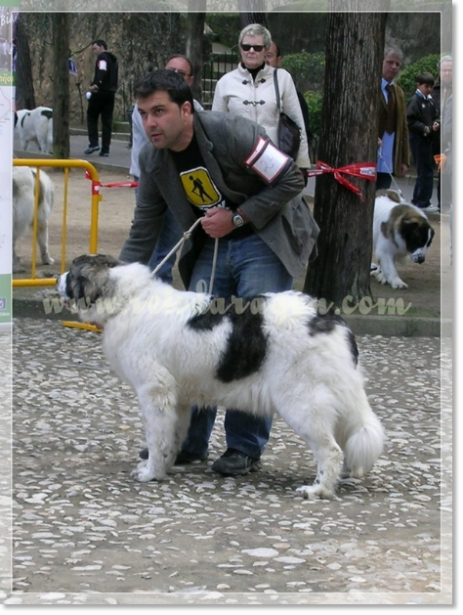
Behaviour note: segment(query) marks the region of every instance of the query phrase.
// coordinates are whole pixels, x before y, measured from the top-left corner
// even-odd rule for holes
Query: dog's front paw
[[[315,484],[311,486],[303,486],[296,489],[296,492],[302,495],[304,499],[308,499],[312,500],[319,499],[332,499],[336,496],[333,491],[319,484]]]
[[[370,275],[376,279],[378,283],[382,284],[386,284],[387,281],[380,267],[378,267],[375,269],[370,270]]]
[[[153,468],[148,460],[140,462],[136,468],[131,472],[131,478],[132,478],[141,482],[148,482],[152,480],[160,481],[165,479],[166,475],[165,471],[157,471]]]

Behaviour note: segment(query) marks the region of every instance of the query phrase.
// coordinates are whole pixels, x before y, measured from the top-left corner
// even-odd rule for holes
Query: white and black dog
[[[40,106],[32,110],[22,109],[17,112],[17,121],[15,125],[19,136],[20,146],[22,150],[27,150],[30,142],[35,142],[42,153],[53,153],[53,110],[48,107]]]
[[[398,193],[394,191],[377,191],[375,202],[373,228],[373,252],[378,264],[372,264],[371,273],[379,283],[384,284],[388,283],[392,288],[407,288],[408,286],[400,277],[397,271],[396,262],[402,260],[409,255],[414,262],[420,264],[425,261],[427,250],[430,246],[435,233],[426,216],[419,208],[403,201]]]
[[[268,293],[248,301],[235,299],[229,302],[201,293],[178,291],[153,277],[148,267],[138,263],[125,264],[105,255],[83,255],[74,260],[69,271],[58,278],[58,292],[64,300],[75,303],[81,319],[103,327],[103,347],[111,366],[136,392],[144,421],[149,458],[138,465],[131,475],[141,481],[162,480],[171,468],[189,427],[191,405],[217,405],[261,415],[277,412],[313,451],[317,465],[317,475],[313,486],[302,486],[297,490],[305,497],[332,498],[342,468],[344,476],[361,477],[370,470],[382,451],[385,436],[381,423],[370,407],[364,388],[355,338],[341,318],[335,315],[319,315],[310,297],[296,292]]]
[[[36,178],[37,169],[25,166],[14,166],[12,175],[13,179],[13,273],[25,271],[16,252],[16,242],[30,230],[33,225],[34,216]],[[40,249],[42,264],[52,264],[55,260],[49,255],[48,240],[48,220],[54,204],[54,186],[52,180],[44,171],[40,171],[39,188],[37,230],[37,240]]]

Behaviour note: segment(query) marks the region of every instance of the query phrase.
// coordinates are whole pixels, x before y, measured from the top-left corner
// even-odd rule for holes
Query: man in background
[[[382,69],[382,77],[380,89],[380,102],[378,110],[378,142],[377,179],[376,186],[377,190],[390,188],[392,181],[392,175],[404,178],[410,165],[410,157],[409,138],[406,114],[406,105],[404,91],[395,83],[395,79],[398,75],[402,62],[402,55],[399,50],[390,48],[385,51]]]
[[[87,155],[100,150],[100,156],[109,157],[115,96],[118,85],[118,62],[116,56],[107,50],[107,44],[103,39],[97,39],[92,44],[93,53],[97,56],[95,66],[94,76],[87,94],[88,101],[87,116],[87,123],[89,147],[83,152]],[[101,115],[102,128],[101,151],[99,146],[98,125],[98,120]]]

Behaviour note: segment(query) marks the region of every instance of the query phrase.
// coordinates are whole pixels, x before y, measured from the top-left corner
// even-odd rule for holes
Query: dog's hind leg
[[[304,498],[313,498],[318,497],[324,499],[330,499],[334,497],[336,487],[340,474],[343,458],[343,453],[332,435],[328,433],[320,433],[316,434],[311,430],[310,435],[299,434],[311,448],[317,464],[317,475],[312,486],[306,485],[299,487],[296,491],[302,494]]]
[[[39,199],[39,207],[37,231],[37,241],[39,245],[41,256],[42,264],[47,265],[54,264],[54,259],[49,255],[48,240],[48,215],[51,211],[53,207],[54,195],[53,190],[43,182],[41,177]]]
[[[164,378],[164,382],[138,392],[139,402],[141,409],[149,455],[147,461],[142,461],[132,473],[132,477],[143,482],[165,479],[167,472],[172,465],[176,450],[176,432],[178,421],[176,406],[175,386],[169,386]]]
[[[302,486],[296,490],[306,498],[320,498],[329,499],[334,497],[336,486],[339,478],[343,460],[343,452],[336,441],[333,430],[333,426],[335,422],[335,412],[330,404],[335,402],[330,395],[323,391],[318,392],[312,390],[308,392],[307,396],[299,394],[295,399],[287,395],[284,403],[277,406],[280,415],[296,433],[300,437],[304,440],[313,452],[317,466],[317,473],[316,478],[312,486]],[[303,398],[310,399],[310,405],[307,405],[307,401],[301,402]]]
[[[39,220],[37,230],[37,241],[39,245],[41,256],[41,260],[43,265],[49,265],[54,263],[54,259],[50,255],[48,249],[48,226],[47,222],[43,222]]]

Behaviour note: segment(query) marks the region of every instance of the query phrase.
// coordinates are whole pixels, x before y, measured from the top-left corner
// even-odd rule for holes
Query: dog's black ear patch
[[[411,218],[413,219],[405,218],[401,221],[400,228],[400,232],[405,242],[407,248],[407,252],[412,253],[421,248],[430,246],[434,235],[434,231],[428,222],[423,218]]]
[[[112,268],[123,264],[115,258],[109,255],[100,254],[90,255],[85,254],[77,257],[72,261],[71,268],[82,268],[84,265],[91,266],[93,269]]]
[[[338,326],[344,327],[348,333],[348,340],[351,353],[356,366],[358,363],[359,352],[354,335],[343,318],[332,311],[329,311],[324,314],[319,313],[308,322],[309,335],[313,336],[321,334],[329,334]]]
[[[93,304],[102,296],[107,294],[108,288],[108,276],[107,271],[122,264],[118,260],[111,256],[100,254],[94,255],[82,255],[74,259],[66,279],[66,290],[67,296],[77,301],[85,300],[86,308]]]

